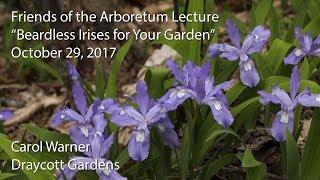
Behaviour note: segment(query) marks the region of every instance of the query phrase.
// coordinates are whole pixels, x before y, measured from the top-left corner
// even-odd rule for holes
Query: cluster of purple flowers
[[[190,98],[194,100],[199,104],[203,104],[208,105],[211,109],[213,116],[218,124],[222,125],[227,128],[232,124],[234,120],[228,108],[229,107],[227,99],[224,94],[223,90],[230,87],[233,83],[233,80],[225,82],[215,86],[213,86],[214,82],[214,78],[210,76],[210,72],[211,68],[210,66],[210,62],[205,62],[201,68],[193,64],[192,61],[188,61],[181,71],[174,60],[168,60],[167,63],[168,68],[169,68],[177,81],[176,86],[169,90],[159,101],[162,102],[163,106],[166,110],[174,110],[187,99]]]
[[[72,94],[78,111],[65,107],[63,108],[54,115],[52,122],[53,127],[65,121],[72,121],[76,124],[70,130],[70,136],[75,144],[86,143],[91,145],[90,151],[85,153],[85,157],[71,157],[76,163],[97,161],[107,162],[106,155],[113,141],[113,135],[107,136],[105,129],[107,122],[104,115],[108,113],[111,122],[120,127],[129,127],[133,128],[128,145],[128,152],[130,157],[136,161],[143,161],[148,157],[150,149],[150,132],[152,128],[156,128],[162,137],[164,144],[172,148],[179,145],[178,136],[174,129],[174,126],[169,119],[168,112],[175,110],[180,105],[184,103],[187,99],[191,99],[201,105],[208,105],[216,122],[226,128],[230,127],[233,123],[234,119],[229,109],[228,101],[224,93],[225,90],[234,84],[234,80],[224,82],[214,86],[214,78],[210,76],[210,61],[205,62],[201,67],[194,65],[190,60],[181,68],[171,59],[167,61],[167,65],[175,79],[175,85],[170,89],[158,100],[153,99],[149,96],[147,84],[143,81],[138,81],[136,89],[136,96],[132,98],[133,103],[138,106],[133,106],[126,104],[120,104],[112,99],[97,100],[87,108],[87,102],[85,93],[80,80],[80,75],[72,64],[68,62],[69,75],[72,80]],[[233,61],[240,59],[240,78],[242,83],[250,87],[257,86],[260,80],[260,77],[254,63],[250,58],[251,54],[262,51],[270,36],[270,31],[265,27],[259,26],[247,35],[241,46],[239,29],[231,20],[227,20],[227,30],[230,38],[233,45],[225,44],[214,44],[209,47],[209,54],[213,57],[220,55],[220,57]],[[320,94],[311,94],[308,88],[299,94],[298,93],[300,78],[298,67],[295,65],[291,77],[291,91],[289,95],[283,90],[275,86],[270,94],[265,91],[259,91],[260,97],[260,102],[263,104],[272,103],[281,105],[281,110],[277,114],[272,126],[271,131],[276,140],[281,141],[285,140],[285,129],[293,130],[293,122],[294,110],[299,104],[308,107],[320,107]],[[308,55],[312,55],[319,56],[319,36],[313,43],[310,35],[303,36],[298,28],[295,34],[300,41],[301,49],[295,49],[285,60],[286,64],[297,64],[302,57]],[[96,171],[100,179],[123,179],[123,177],[114,170],[106,169]],[[59,173],[59,178],[65,178],[70,179],[74,176],[76,172],[66,168]]]
[[[253,61],[250,59],[249,55],[257,52],[261,52],[263,48],[270,36],[270,31],[266,28],[262,26],[258,26],[251,32],[247,35],[242,45],[240,43],[240,35],[239,30],[234,22],[227,20],[226,24],[229,37],[234,46],[225,43],[223,44],[214,44],[210,46],[208,52],[211,57],[215,57],[219,55],[221,58],[225,58],[231,61],[236,60],[240,58],[240,78],[242,83],[250,87],[257,86],[260,80],[260,78]],[[300,75],[298,66],[295,66],[292,71],[291,80],[291,89],[290,96],[283,90],[276,86],[273,88],[271,93],[267,93],[266,91],[259,91],[260,97],[260,103],[264,105],[271,103],[281,105],[281,110],[276,115],[271,128],[271,133],[277,141],[285,141],[285,133],[287,127],[292,133],[294,126],[294,109],[299,105],[307,107],[320,107],[320,94],[312,94],[308,88],[299,94],[298,93],[300,82]],[[300,28],[295,28],[295,35],[300,43],[300,47],[293,50],[284,60],[285,64],[297,65],[301,59],[302,59],[306,56],[316,56],[320,57],[320,34],[313,42],[313,40],[310,34],[303,35]]]
[[[81,83],[79,74],[71,63],[68,63],[69,75],[72,80],[72,93],[77,111],[64,107],[55,114],[52,121],[52,126],[56,126],[65,121],[71,121],[76,124],[70,128],[70,136],[73,142],[77,144],[81,144],[86,143],[90,144],[91,150],[85,153],[85,157],[72,157],[71,159],[78,163],[86,162],[90,162],[94,160],[104,161],[108,161],[105,156],[113,141],[112,134],[107,139],[105,128],[107,122],[104,117],[104,114],[109,114],[111,122],[120,127],[131,127],[133,128],[128,145],[128,152],[130,157],[136,161],[143,161],[148,157],[150,149],[150,132],[151,128],[156,128],[161,136],[164,144],[172,148],[179,146],[178,136],[174,129],[174,126],[169,119],[168,112],[174,110],[187,99],[190,98],[201,104],[205,104],[211,107],[212,113],[218,123],[228,128],[233,123],[233,118],[228,108],[228,101],[223,93],[223,89],[227,88],[231,85],[233,81],[228,81],[213,87],[214,80],[210,76],[210,63],[208,62],[201,67],[196,66],[190,61],[180,70],[173,60],[168,60],[167,64],[177,80],[176,86],[168,91],[163,97],[158,100],[150,99],[147,86],[144,81],[138,81],[136,91],[136,96],[132,98],[134,103],[138,105],[138,108],[126,104],[120,105],[113,99],[96,100],[88,109],[85,93]],[[115,171],[107,171],[97,170],[100,179],[121,179],[122,177]],[[64,178],[71,179],[77,171],[72,171],[66,167],[63,171],[59,172],[59,177]]]
[[[292,132],[294,128],[294,109],[299,105],[306,107],[320,107],[320,94],[311,94],[309,88],[307,88],[299,94],[298,93],[299,88],[300,84],[300,74],[299,69],[297,65],[301,59],[302,59],[306,56],[316,56],[320,57],[320,35],[313,41],[312,37],[308,34],[304,35],[301,33],[301,29],[297,27],[295,30],[295,35],[300,44],[300,48],[296,48],[284,59],[284,63],[287,64],[295,65],[292,71],[290,85],[290,96],[283,90],[276,86],[272,88],[271,94],[264,91],[259,91],[260,97],[260,102],[265,105],[269,103],[277,104],[281,105],[281,110],[276,115],[271,128],[271,132],[274,138],[278,141],[285,141],[286,137],[285,133],[287,128]]]
[[[58,111],[54,116],[52,122],[52,126],[56,126],[65,121],[72,121],[76,124],[70,128],[70,137],[73,142],[78,145],[82,144],[89,145],[88,151],[84,153],[85,157],[71,157],[70,161],[72,160],[74,167],[78,164],[90,163],[96,161],[100,163],[106,163],[110,161],[104,157],[113,143],[113,134],[107,136],[105,129],[108,121],[105,121],[103,112],[112,114],[116,107],[115,102],[111,99],[107,99],[103,101],[97,100],[88,108],[85,93],[80,81],[80,76],[74,66],[69,61],[68,65],[69,75],[72,80],[72,93],[78,112],[77,112],[72,109],[65,107]],[[95,170],[100,179],[104,180],[123,179],[127,179],[120,175],[117,171],[106,166],[105,169],[85,169],[88,170]],[[69,168],[67,165],[58,174],[58,179],[72,179],[77,171]],[[104,106],[109,103],[111,105]]]

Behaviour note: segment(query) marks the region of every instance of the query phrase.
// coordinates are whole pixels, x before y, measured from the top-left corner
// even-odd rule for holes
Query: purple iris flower
[[[63,170],[58,173],[58,179],[61,180],[65,179],[70,180],[75,176],[77,170],[74,170],[74,167],[78,166],[80,167],[84,164],[96,164],[93,166],[88,166],[86,170],[95,170],[97,174],[101,180],[122,180],[127,178],[121,176],[115,169],[115,167],[109,167],[112,162],[106,159],[105,156],[109,150],[113,142],[113,133],[108,137],[103,133],[106,126],[106,122],[103,118],[99,120],[98,119],[87,137],[82,133],[81,133],[75,128],[70,129],[70,132],[73,142],[79,145],[80,144],[90,145],[89,147],[89,151],[85,152],[86,157],[72,157],[69,162],[73,162],[68,165],[65,165]],[[101,167],[97,164],[105,164],[106,166]],[[69,167],[72,166],[72,168]]]
[[[133,126],[134,128],[129,141],[128,148],[129,155],[133,160],[138,161],[142,161],[146,159],[149,155],[150,143],[150,133],[149,129],[157,125],[161,134],[164,140],[164,144],[171,146],[176,146],[178,143],[178,139],[177,135],[174,131],[172,125],[167,117],[167,111],[158,103],[149,97],[147,86],[144,81],[138,81],[137,86],[136,92],[137,95],[135,99],[139,107],[138,110],[131,106],[120,107],[116,110],[114,112],[110,120],[118,126],[123,127]]]
[[[0,110],[0,121],[4,121],[8,120],[12,118],[13,114],[10,110]]]
[[[159,101],[163,103],[163,107],[170,111],[175,109],[186,100],[190,98],[196,101],[200,104],[205,104],[210,106],[213,116],[217,122],[225,127],[230,127],[234,120],[228,108],[228,102],[222,90],[229,87],[233,84],[233,80],[222,83],[216,86],[213,86],[214,82],[213,78],[209,77],[211,67],[209,62],[204,63],[201,67],[195,66],[192,61],[188,61],[186,65],[184,65],[181,71],[178,66],[174,60],[168,60],[167,63],[168,68],[169,68],[177,81],[177,85],[173,88],[168,91]]]
[[[69,108],[65,107],[63,108],[54,115],[51,125],[54,127],[60,124],[65,121],[72,121],[76,122],[78,128],[84,135],[88,137],[90,132],[92,128],[93,122],[98,120],[96,119],[103,119],[103,114],[99,111],[108,112],[112,113],[112,109],[115,105],[114,100],[108,99],[101,102],[99,100],[94,103],[87,109],[87,102],[83,87],[82,87],[79,74],[73,65],[69,62],[68,66],[69,68],[69,74],[72,80],[73,80],[72,93],[74,100],[76,106],[79,112]]]
[[[174,129],[174,125],[171,122],[168,116],[165,117],[160,119],[156,125],[159,132],[163,140],[164,145],[168,146],[171,148],[177,147],[179,144],[178,136]]]
[[[306,107],[320,107],[320,94],[311,94],[309,88],[307,88],[298,95],[298,91],[300,84],[300,75],[299,71],[298,66],[295,66],[292,71],[291,77],[290,88],[290,96],[283,90],[278,87],[274,87],[271,93],[267,93],[266,91],[259,91],[260,97],[260,103],[264,105],[270,103],[277,104],[281,105],[281,110],[277,113],[272,125],[271,129],[271,133],[277,141],[285,141],[286,137],[286,127],[292,132],[294,127],[294,110],[299,104]]]
[[[298,48],[296,48],[284,59],[284,63],[287,64],[295,65],[299,63],[301,59],[302,59],[306,56],[315,56],[320,57],[320,33],[318,36],[313,42],[313,40],[310,34],[303,34],[302,35],[301,30],[298,26],[296,29],[295,27],[295,35],[299,42],[300,43],[300,47]]]
[[[256,69],[255,64],[250,58],[249,56],[254,53],[262,51],[269,38],[271,34],[269,30],[266,27],[260,26],[255,27],[253,31],[248,34],[244,40],[242,46],[241,46],[239,29],[234,22],[228,19],[226,23],[228,33],[231,41],[233,45],[227,44],[226,43],[222,44],[214,44],[209,47],[208,52],[211,57],[214,57],[220,55],[221,58],[225,58],[231,61],[234,61],[240,59],[239,68],[240,66],[240,78],[242,83],[250,87],[256,87],[260,80],[260,77]]]

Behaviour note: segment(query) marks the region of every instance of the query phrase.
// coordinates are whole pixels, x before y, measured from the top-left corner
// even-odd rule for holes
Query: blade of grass
[[[286,142],[287,168],[287,175],[288,179],[293,180],[300,180],[300,158],[298,148],[296,144],[296,142],[292,135],[288,129],[286,129]]]
[[[115,59],[112,63],[111,67],[111,71],[109,75],[107,86],[105,92],[106,96],[109,97],[115,97],[117,92],[117,86],[116,82],[118,74],[120,70],[121,65],[132,44],[133,41],[131,37],[124,45],[120,48],[115,57]]]
[[[301,177],[303,177],[306,179],[319,179],[320,177],[320,173],[319,169],[320,165],[320,145],[319,141],[320,133],[320,109],[318,108],[314,111],[313,115],[312,122],[309,130],[307,142],[306,142],[303,154],[301,166]]]

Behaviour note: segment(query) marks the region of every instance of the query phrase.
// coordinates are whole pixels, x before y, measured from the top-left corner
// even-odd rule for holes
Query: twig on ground
[[[33,101],[30,102],[26,104],[26,107],[18,110],[14,112],[14,117],[9,121],[5,121],[3,124],[4,127],[10,126],[12,125],[19,124],[27,120],[35,113],[40,110],[40,109],[49,107],[49,106],[62,104],[65,98],[63,96],[59,96],[53,95],[51,96],[45,96],[37,98]]]

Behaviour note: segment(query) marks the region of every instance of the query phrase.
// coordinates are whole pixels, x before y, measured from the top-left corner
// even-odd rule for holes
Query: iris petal
[[[149,155],[150,143],[150,133],[148,129],[144,129],[146,130],[134,131],[132,133],[129,141],[128,148],[129,155],[133,160],[137,161],[141,161],[145,160],[148,156]]]
[[[282,142],[286,140],[286,128],[288,128],[290,132],[293,132],[294,120],[294,115],[293,111],[288,111],[290,112],[285,111],[281,111],[277,113],[272,125],[271,129],[271,133],[274,138],[278,141]],[[280,120],[283,119],[285,119],[283,118],[288,118],[288,122],[286,123],[280,122],[284,120]]]
[[[239,49],[240,49],[240,33],[238,28],[234,22],[229,19],[226,22],[227,29],[228,33],[228,35],[233,44]]]

